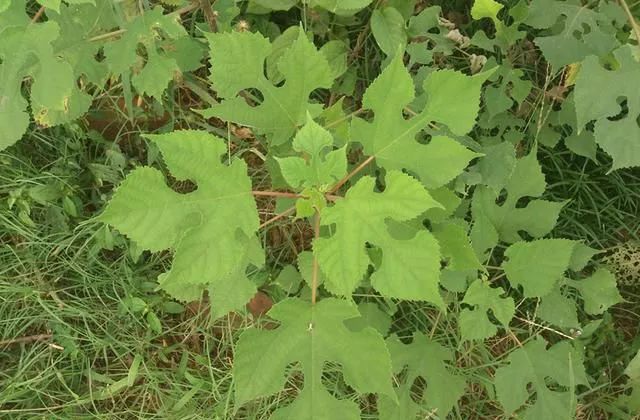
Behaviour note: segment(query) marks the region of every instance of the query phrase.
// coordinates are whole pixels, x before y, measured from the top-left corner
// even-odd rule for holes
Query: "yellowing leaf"
[[[482,18],[491,18],[494,22],[498,22],[497,14],[504,6],[497,2],[493,0],[475,0],[473,5],[471,9],[471,15],[473,19],[478,20]]]
[[[13,144],[22,137],[29,124],[29,115],[27,111],[27,101],[22,97],[21,89],[23,78],[32,77],[34,81],[31,88],[31,106],[34,118],[40,125],[48,127],[71,121],[86,112],[90,103],[90,96],[78,89],[72,67],[55,54],[52,44],[60,33],[59,26],[54,22],[47,22],[42,24],[4,28],[0,33],[0,150]]]

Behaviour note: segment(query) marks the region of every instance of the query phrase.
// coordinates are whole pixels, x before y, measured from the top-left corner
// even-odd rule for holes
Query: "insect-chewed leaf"
[[[307,38],[304,31],[300,31],[297,39],[283,54],[276,66],[285,79],[284,85],[276,86],[266,78],[264,72],[265,60],[271,51],[271,43],[259,33],[241,32],[208,34],[212,65],[211,78],[213,87],[224,100],[219,104],[200,112],[206,117],[215,117],[253,128],[256,132],[267,135],[274,145],[285,143],[300,125],[304,124],[308,112],[314,117],[322,110],[322,105],[309,103],[309,95],[314,89],[330,87],[333,80],[332,72],[326,59]],[[260,91],[264,99],[260,104],[251,107],[243,97],[238,96],[242,89],[254,88]]]
[[[473,19],[478,20],[484,18],[490,18],[496,23],[499,21],[497,16],[500,10],[504,8],[503,5],[493,0],[475,0],[473,5],[471,9],[471,15]]]
[[[565,203],[561,202],[556,203],[544,200],[532,200],[524,207],[518,207],[519,200],[525,197],[539,197],[545,192],[546,182],[534,150],[528,155],[518,160],[512,174],[506,184],[507,197],[501,205],[495,203],[500,194],[490,188],[482,186],[476,189],[472,203],[472,211],[474,218],[474,223],[471,233],[471,238],[474,248],[479,255],[483,255],[486,250],[495,246],[500,239],[511,244],[523,239],[518,231],[525,231],[532,236],[537,238],[548,234],[554,227],[559,213]]]
[[[470,286],[466,292],[463,303],[474,306],[474,310],[464,309],[460,312],[459,323],[461,335],[463,340],[482,340],[491,337],[497,333],[497,326],[490,321],[487,312],[490,310],[503,327],[507,328],[515,313],[515,304],[513,298],[509,297],[501,297],[505,292],[501,287],[493,288],[479,280],[475,280]]]
[[[445,418],[455,405],[458,400],[464,393],[466,383],[463,377],[451,373],[447,362],[452,360],[453,356],[449,350],[420,333],[414,333],[413,341],[407,345],[403,344],[395,335],[387,340],[387,345],[391,354],[394,373],[399,374],[407,367],[407,375],[405,380],[396,391],[399,404],[385,396],[381,396],[379,407],[381,420],[402,419],[415,419],[421,407],[413,399],[411,395],[416,379],[421,377],[428,383],[423,398],[426,407],[436,410],[440,418]]]
[[[562,239],[542,239],[531,242],[519,242],[510,246],[503,254],[509,259],[502,265],[511,284],[522,286],[525,297],[542,297],[537,314],[540,319],[562,328],[579,328],[575,299],[567,298],[566,287],[573,288],[582,295],[585,312],[591,315],[600,315],[611,306],[622,301],[616,285],[615,277],[607,269],[600,269],[588,277],[577,281],[563,277],[566,270],[581,271],[593,254],[593,250],[579,242]],[[495,308],[493,313],[497,316]]]
[[[490,73],[484,73],[471,77],[449,70],[436,71],[427,78],[424,86],[428,96],[427,103],[424,111],[410,119],[405,119],[403,112],[414,98],[415,92],[413,82],[409,73],[403,64],[402,54],[398,54],[368,88],[363,97],[363,107],[374,111],[373,121],[368,121],[361,118],[354,118],[352,124],[352,141],[363,143],[365,154],[374,155],[378,164],[387,169],[407,169],[413,171],[429,189],[434,189],[444,185],[459,175],[472,159],[480,155],[469,150],[451,138],[440,136],[435,137],[426,145],[419,143],[416,138],[417,134],[426,127],[429,122],[434,121],[445,123],[455,134],[464,134],[471,129],[478,112],[481,85]]]
[[[190,48],[194,45],[198,45],[197,41],[188,38],[188,34],[175,15],[163,14],[163,9],[159,6],[138,16],[123,27],[127,30],[122,37],[116,41],[106,44],[104,49],[106,62],[111,72],[117,75],[124,75],[128,77],[139,62],[138,49],[139,44],[144,45],[146,53],[146,64],[141,68],[136,70],[131,78],[132,84],[140,94],[144,94],[159,99],[169,83],[179,71],[192,69],[181,69],[179,57],[170,50],[174,48],[163,44],[159,40],[172,41],[182,40],[181,48],[195,55],[195,63],[199,63],[202,54],[197,47]]]
[[[367,242],[382,249],[382,259],[377,271],[371,276],[372,285],[385,296],[413,300],[423,300],[431,302],[443,309],[444,304],[439,293],[440,251],[438,243],[429,231],[420,228],[411,239],[398,239],[392,233],[387,223],[388,219],[403,222],[415,218],[430,208],[441,207],[416,179],[397,171],[389,171],[386,176],[386,189],[381,193],[374,192],[375,179],[371,177],[361,178],[347,193],[344,199],[338,201],[333,207],[325,209],[322,213],[321,223],[328,226],[335,225],[335,233],[327,238],[320,238],[315,241],[313,247],[321,268],[326,277],[325,287],[333,293],[348,297],[365,275],[370,262],[366,247]]]
[[[590,121],[595,120],[595,140],[613,159],[612,171],[619,168],[640,166],[640,127],[637,122],[640,117],[640,95],[638,95],[637,84],[640,79],[640,56],[630,44],[615,51],[614,55],[618,63],[617,68],[610,70],[603,68],[600,64],[597,57],[589,57],[582,62],[576,83],[575,94],[575,103],[578,127],[580,131]],[[628,112],[618,119],[621,110],[620,98],[625,98]]]
[[[350,401],[337,399],[330,394],[322,383],[323,371],[326,363],[340,363],[345,382],[359,393],[379,393],[395,398],[391,383],[391,361],[383,339],[373,328],[367,327],[355,333],[345,326],[345,321],[361,316],[355,306],[339,299],[330,298],[313,305],[299,299],[288,299],[276,304],[268,314],[281,324],[274,330],[249,329],[242,334],[236,348],[234,365],[235,395],[238,404],[243,404],[256,398],[273,394],[281,390],[285,386],[287,366],[297,362],[304,376],[304,384],[297,398],[289,405],[276,411],[271,419],[336,419],[355,420],[360,418],[358,405]]]
[[[505,6],[493,0],[475,0],[471,10],[471,15],[473,19],[477,20],[485,18],[490,18],[493,22],[495,26],[495,38],[489,39],[483,30],[478,30],[471,40],[471,44],[478,46],[489,51],[493,51],[493,49],[497,44],[504,52],[512,45],[526,35],[526,32],[516,30],[521,21],[518,11],[519,8],[526,9],[526,5],[522,6],[519,4],[510,8],[510,16],[513,22],[508,26],[498,18],[498,14]]]
[[[103,34],[118,26],[117,16],[109,0],[97,0],[78,5],[62,5],[57,13],[47,9],[47,20],[56,22],[60,28],[60,34],[53,44],[56,55],[71,65],[77,78],[82,77],[89,82],[102,87],[108,78],[108,67],[104,60],[98,62],[99,53],[103,43],[89,40]]]
[[[51,126],[71,121],[86,112],[91,101],[90,96],[78,89],[71,65],[58,57],[51,44],[59,37],[60,29],[56,22],[47,22],[38,25],[11,26],[0,29],[0,150],[13,144],[22,137],[28,126],[30,118],[27,109],[27,103],[21,92],[23,77],[33,77],[34,81],[31,87],[31,106],[34,118],[40,125]]]
[[[581,280],[567,280],[567,285],[578,290],[581,294],[583,298],[585,312],[592,315],[599,315],[603,313],[610,307],[615,304],[622,302],[623,300],[618,290],[615,277],[612,273],[605,269],[598,269],[593,275]]]
[[[167,134],[146,136],[158,146],[171,173],[177,180],[191,180],[197,184],[196,191],[181,194],[168,187],[161,171],[147,167],[137,168],[123,181],[99,219],[112,225],[137,243],[141,248],[156,251],[173,248],[175,255],[171,270],[160,277],[160,287],[179,300],[190,301],[199,298],[204,289],[209,289],[214,314],[221,315],[246,303],[255,294],[255,285],[245,277],[247,264],[262,265],[264,256],[255,233],[259,224],[256,205],[251,192],[251,181],[247,174],[246,164],[240,160],[234,160],[228,166],[222,163],[220,157],[227,151],[223,140],[202,131],[177,131]]]
[[[562,28],[559,32],[552,35],[535,38],[534,42],[541,50],[548,62],[557,70],[566,65],[578,62],[590,55],[604,56],[619,44],[615,35],[615,29],[611,23],[610,17],[577,3],[570,1],[546,0],[533,0],[529,6],[528,13],[524,23],[538,29],[555,28]],[[564,19],[564,23],[560,25],[555,25],[560,19]]]
[[[514,101],[519,105],[525,101],[532,88],[532,82],[522,77],[526,76],[525,72],[506,64],[499,65],[491,80],[497,82],[485,89],[484,98],[487,113],[490,120],[513,107]],[[502,144],[512,146],[508,142]]]
[[[537,339],[528,343],[512,352],[507,359],[509,365],[499,368],[496,372],[494,381],[498,399],[501,404],[508,413],[512,413],[522,407],[530,397],[530,389],[535,393],[535,402],[523,410],[522,417],[528,420],[551,419],[569,419],[574,417],[576,401],[573,388],[578,385],[587,385],[588,381],[586,377],[581,355],[571,347],[569,342],[563,341],[547,349],[545,341],[541,339]],[[548,378],[554,383],[563,387],[568,387],[570,391],[550,390],[547,384]]]
[[[561,239],[541,239],[531,242],[518,242],[512,245],[505,251],[505,256],[509,259],[502,265],[510,283],[522,286],[525,297],[541,297],[550,293],[569,267],[576,241]]]

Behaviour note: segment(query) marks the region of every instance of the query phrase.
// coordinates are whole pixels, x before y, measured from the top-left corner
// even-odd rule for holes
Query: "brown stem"
[[[180,15],[188,13],[198,8],[199,4],[195,2],[188,5],[178,9],[173,12],[172,13],[176,15]]]
[[[356,40],[356,43],[353,49],[349,55],[347,62],[350,66],[357,57],[364,46],[364,44],[369,34],[370,30],[370,24],[367,24],[363,30],[361,31]]]
[[[354,116],[355,116],[360,113],[365,109],[361,108],[360,108],[355,111],[343,117],[329,123],[324,126],[325,129],[328,129],[341,123]]]
[[[31,24],[35,23],[40,19],[43,14],[45,10],[45,8],[46,7],[42,6],[40,8],[33,17],[31,21]]]
[[[48,340],[52,338],[52,334],[41,334],[35,335],[22,337],[6,340],[0,341],[0,347],[2,347],[15,344],[28,343]]]
[[[340,199],[344,198],[344,197],[337,195],[327,193],[326,195],[325,193],[325,198],[329,201],[336,201]]]
[[[287,192],[271,191],[252,191],[253,196],[267,196],[271,197],[292,198],[298,198],[302,197],[300,194]]]
[[[523,345],[522,343],[513,332],[509,329],[508,331],[510,336],[515,343],[521,348],[523,347]]]
[[[346,182],[362,170],[370,163],[376,158],[373,155],[369,157],[357,167],[348,174],[333,187],[329,192],[330,194],[335,192],[341,188]]]
[[[640,26],[636,21],[630,9],[625,0],[619,0],[620,3],[626,14],[633,31],[634,31],[638,45],[640,46]]]
[[[217,21],[217,12],[213,11],[211,2],[208,0],[199,0],[200,6],[202,10],[209,26],[212,32],[218,32]]]
[[[315,305],[317,298],[318,276],[319,266],[317,257],[315,253],[313,253],[312,280],[312,295],[311,297],[312,305]],[[320,212],[316,209],[314,220],[314,243],[319,238],[320,226]]]
[[[364,44],[369,35],[371,29],[370,20],[362,31],[361,31],[356,40],[356,44],[348,57],[348,62],[347,60],[348,65],[352,64],[352,63],[357,57],[360,52],[364,46]],[[383,0],[378,0],[373,8],[376,9],[382,4]]]
[[[272,223],[277,221],[289,215],[295,211],[295,207],[290,207],[290,208],[278,214],[264,222],[259,226],[259,230],[267,226]]]

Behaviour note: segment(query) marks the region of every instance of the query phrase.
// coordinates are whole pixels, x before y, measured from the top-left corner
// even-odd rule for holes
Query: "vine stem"
[[[370,21],[365,27],[359,34],[356,40],[356,44],[352,50],[348,58],[348,65],[352,64],[358,56],[360,52],[363,48],[366,40],[370,34],[371,28]],[[374,6],[374,10],[379,8],[383,1],[383,0],[378,0]]]
[[[345,183],[362,170],[370,163],[375,159],[374,155],[370,156],[357,167],[348,174],[337,183],[329,192],[329,194],[333,193],[340,189]]]
[[[315,253],[313,253],[312,280],[312,295],[311,297],[312,305],[315,305],[317,297],[318,275],[319,268],[318,259]],[[319,238],[320,228],[320,212],[316,209],[314,220],[314,243]]]
[[[260,225],[259,230],[291,214],[295,211],[295,206],[293,206],[267,220]],[[283,193],[267,191],[253,191],[253,194],[257,196],[266,196],[287,197],[298,198],[303,196],[299,194],[289,193]],[[343,198],[342,196],[335,195],[327,193],[325,194],[325,198],[330,201],[336,201]],[[278,193],[277,195],[274,193]]]
[[[259,226],[259,230],[269,225],[270,224],[275,222],[291,214],[295,211],[295,207],[290,207],[290,208],[278,214],[264,222]]]
[[[212,32],[218,32],[217,19],[217,14],[212,8],[212,3],[208,0],[200,0],[200,7],[204,14],[208,24]],[[212,1],[215,2],[215,0]]]
[[[31,21],[31,24],[35,23],[40,19],[43,14],[45,10],[45,7],[43,6],[42,5],[33,17]]]
[[[298,198],[302,197],[302,195],[295,193],[286,192],[272,191],[252,191],[253,196],[268,196],[272,197],[293,198]]]
[[[636,21],[628,5],[625,0],[619,0],[619,2],[622,7],[623,8],[631,26],[635,34],[637,43],[640,47],[640,26]]]
[[[554,329],[534,322],[517,316],[514,316],[514,318],[520,320],[520,321],[528,324],[554,333],[558,335],[571,340],[575,340],[575,337],[566,334],[560,331]]]

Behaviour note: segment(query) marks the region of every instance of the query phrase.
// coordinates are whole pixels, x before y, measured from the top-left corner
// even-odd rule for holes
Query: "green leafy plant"
[[[440,283],[443,260],[447,255],[452,270],[463,268],[472,277],[481,270],[486,250],[504,242],[513,244],[505,251],[504,273],[512,287],[522,287],[524,298],[551,297],[567,269],[582,270],[590,256],[573,256],[578,243],[557,238],[525,242],[519,231],[541,238],[550,232],[564,204],[533,199],[524,209],[516,204],[524,197],[541,197],[546,185],[534,151],[522,158],[509,160],[511,166],[495,184],[508,191],[505,203],[496,205],[497,193],[488,186],[476,189],[472,206],[475,219],[471,233],[475,255],[464,224],[457,228],[447,206],[437,198],[455,192],[447,187],[475,159],[485,159],[448,135],[437,135],[422,143],[416,137],[430,124],[438,124],[441,131],[459,137],[472,129],[480,105],[481,87],[492,72],[470,76],[447,70],[432,72],[422,84],[426,99],[421,108],[406,112],[415,96],[413,83],[399,52],[364,93],[362,105],[374,115],[354,117],[350,124],[350,142],[339,147],[330,132],[313,119],[320,115],[320,105],[308,102],[312,89],[330,86],[330,65],[301,32],[282,54],[277,66],[286,83],[276,87],[263,74],[264,62],[270,52],[270,43],[258,34],[234,33],[210,35],[213,85],[225,100],[202,114],[249,126],[258,134],[263,134],[278,165],[271,167],[272,177],[282,176],[292,191],[252,191],[246,165],[236,158],[221,160],[227,151],[224,141],[202,132],[180,131],[146,137],[158,146],[173,178],[193,181],[198,189],[181,195],[168,188],[161,173],[148,167],[134,170],[121,185],[100,218],[151,251],[174,249],[172,270],[158,278],[160,287],[178,300],[197,300],[206,289],[215,317],[241,308],[255,292],[246,267],[260,267],[265,260],[255,235],[259,224],[255,196],[294,197],[298,218],[308,219],[314,232],[308,299],[288,298],[277,304],[269,314],[278,323],[272,330],[251,329],[242,335],[236,351],[235,386],[238,405],[281,391],[291,364],[303,374],[301,389],[295,401],[273,414],[283,418],[308,416],[314,406],[323,406],[327,417],[359,418],[358,409],[353,403],[334,399],[321,383],[326,363],[340,363],[346,384],[359,393],[380,393],[382,410],[388,413],[415,408],[393,408],[397,401],[407,404],[408,389],[419,374],[429,382],[428,403],[446,414],[464,390],[464,380],[455,376],[430,382],[431,375],[448,375],[441,364],[450,357],[444,349],[416,335],[410,351],[398,341],[390,341],[391,358],[380,334],[370,327],[351,332],[345,322],[360,315],[350,301],[356,289],[374,291],[384,298],[429,302],[444,313],[447,306]],[[459,314],[463,340],[485,339],[495,334],[498,328],[487,318],[480,330],[469,317],[490,310],[507,330],[515,312],[512,299],[501,297],[505,290],[474,281],[461,302],[472,306]],[[566,286],[583,292],[587,312],[596,313],[619,301],[613,278],[597,274],[590,280],[566,280]],[[530,350],[546,364],[544,343],[538,340],[513,353],[510,367],[502,368],[496,378],[497,391],[506,410],[515,411],[527,398],[510,394],[509,378],[521,367],[517,359]],[[527,412],[559,414],[560,394],[539,392],[537,403]],[[391,390],[391,359],[401,371],[408,364],[407,384],[398,396]],[[432,347],[443,355],[420,368],[409,353]],[[597,298],[598,309],[594,311],[592,284],[615,291],[611,299]],[[361,147],[363,157],[348,171],[346,151],[350,147]],[[263,99],[259,102],[236,95],[248,88],[257,88]],[[438,396],[446,386],[454,386],[457,392],[449,397]],[[376,165],[382,172],[378,175],[362,175],[363,170]],[[526,375],[534,375],[543,365],[533,361]],[[573,352],[575,372],[580,372],[580,355]],[[553,353],[568,352],[571,346],[563,342]],[[554,376],[561,386],[569,385],[568,379]],[[430,217],[435,212],[449,212],[449,216]],[[582,376],[572,386],[587,384]],[[465,250],[470,264],[461,264]],[[496,178],[489,168],[487,178]]]
[[[16,142],[27,132],[57,127],[90,139],[113,160],[89,166],[91,204],[84,203],[67,183],[66,154],[53,168],[54,183],[8,189],[6,212],[33,229],[32,205],[51,206],[66,222],[96,212],[82,227],[100,222],[88,241],[96,258],[114,258],[133,266],[151,261],[143,294],[127,289],[118,307],[144,320],[145,334],[164,335],[162,312],[188,317],[194,307],[205,308],[210,325],[239,326],[239,338],[230,333],[226,350],[216,350],[230,376],[221,381],[185,374],[192,361],[180,359],[180,371],[192,387],[165,415],[176,416],[201,389],[230,390],[220,416],[256,417],[254,409],[268,405],[264,418],[395,419],[464,417],[462,406],[490,400],[491,417],[570,419],[599,390],[586,349],[613,306],[625,302],[612,268],[598,262],[599,251],[577,237],[560,237],[554,229],[572,203],[569,197],[549,198],[550,180],[542,156],[563,142],[570,157],[582,165],[606,163],[612,171],[640,165],[638,116],[640,107],[634,87],[640,75],[638,47],[624,25],[636,23],[630,11],[604,0],[591,9],[574,0],[499,3],[493,0],[475,0],[467,22],[448,12],[452,5],[429,6],[417,1],[324,0],[166,1],[162,5],[100,0],[0,2],[0,148],[22,149]],[[92,104],[112,96],[123,123],[115,139],[103,139],[92,127]],[[632,413],[638,391],[638,356],[627,356],[629,383],[608,410]],[[104,388],[100,400],[135,385],[142,362],[137,352],[126,376]],[[130,137],[120,133],[140,130],[133,111],[162,115],[153,133]],[[194,328],[176,343],[191,340],[202,329]],[[180,17],[192,13],[188,24]]]

